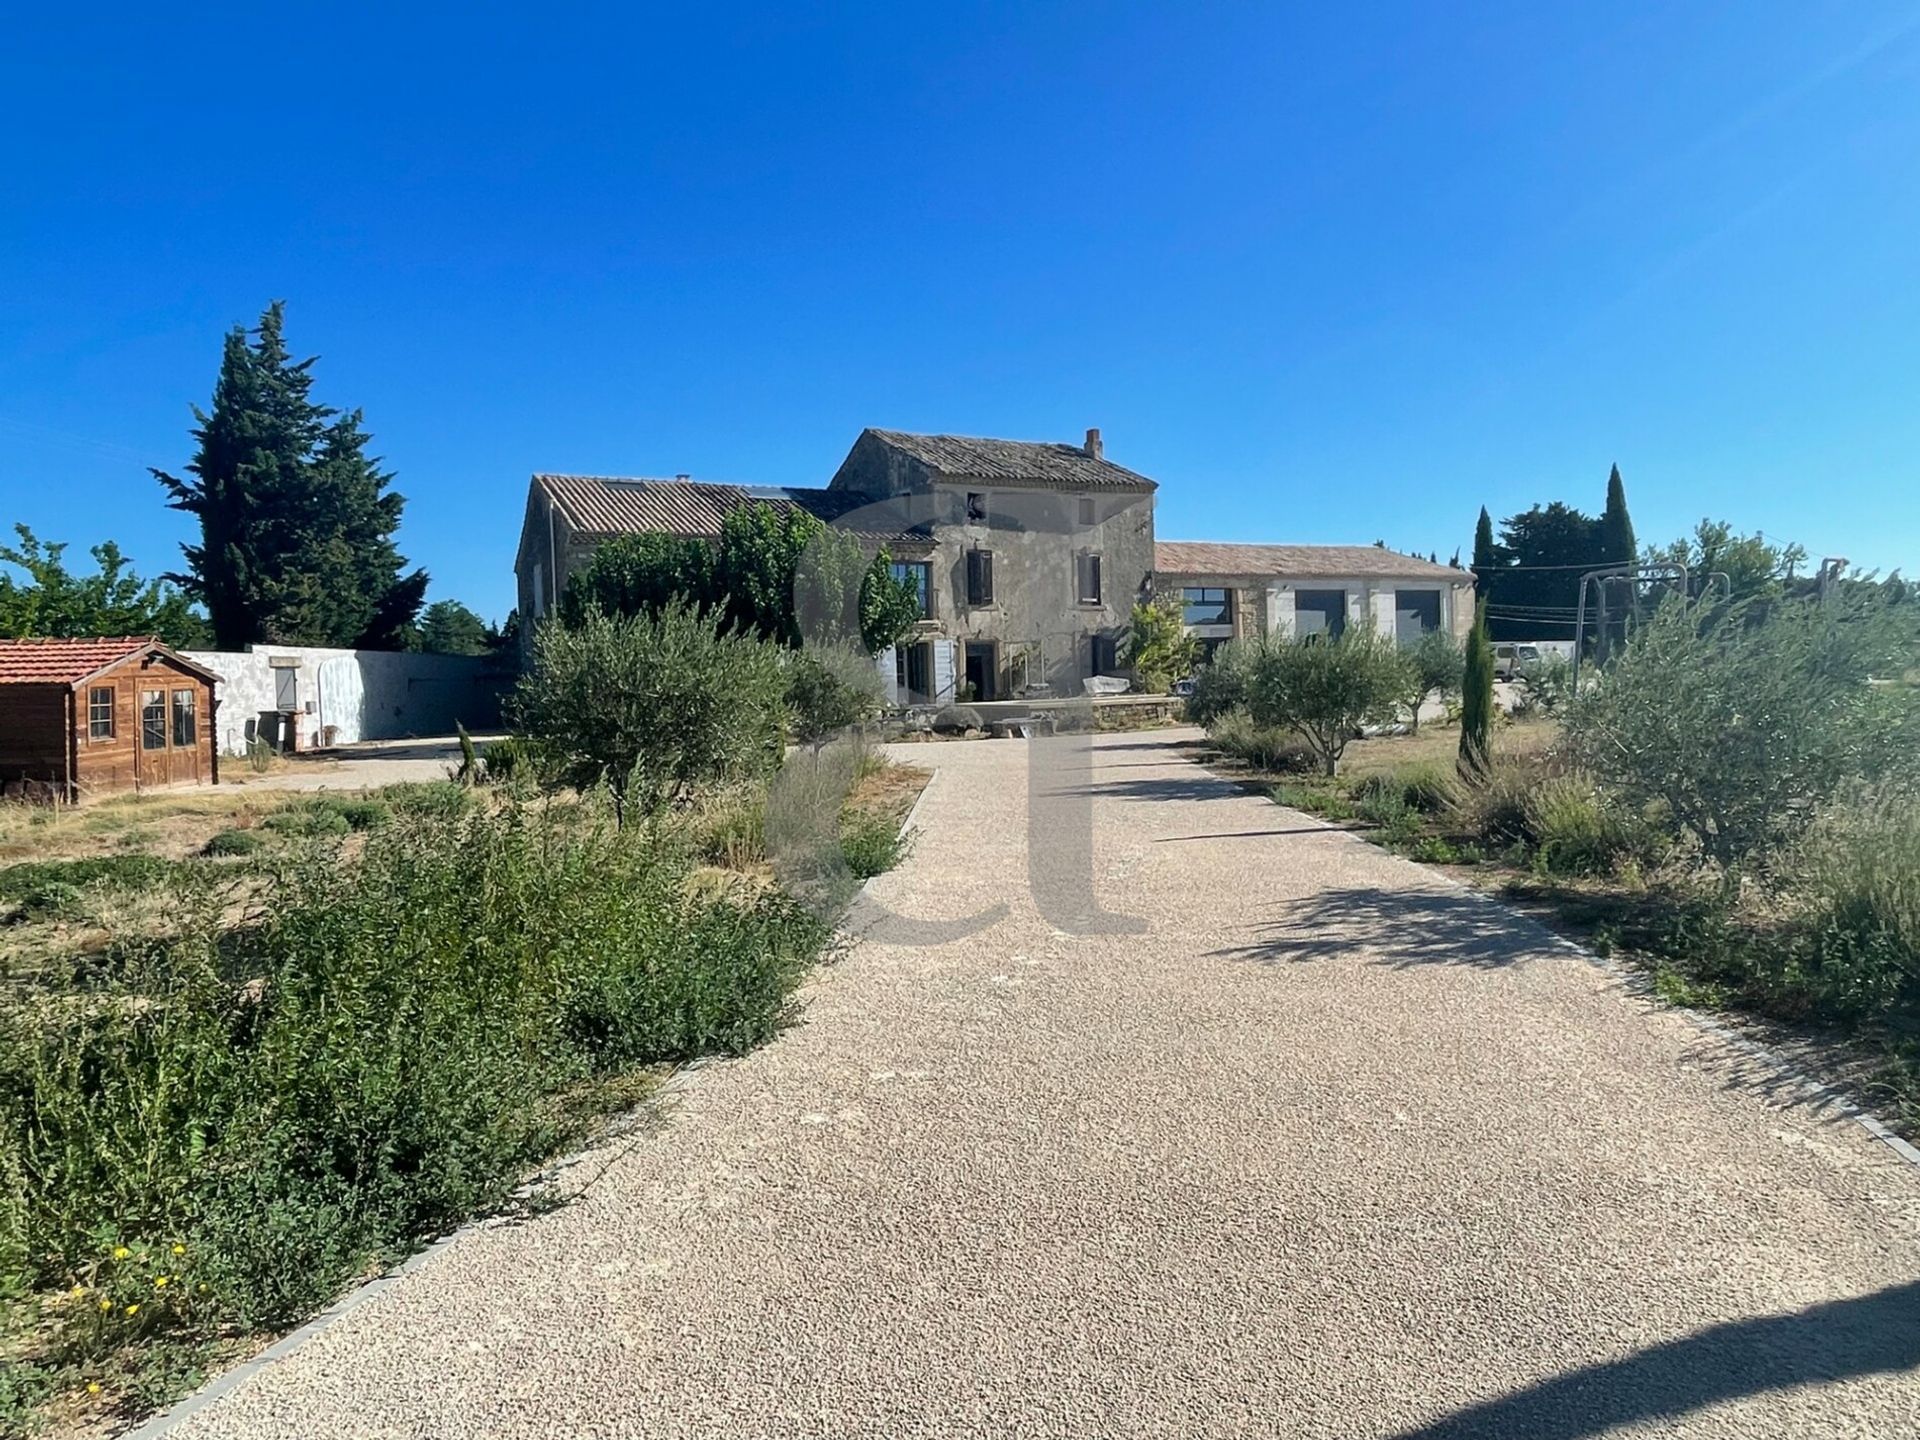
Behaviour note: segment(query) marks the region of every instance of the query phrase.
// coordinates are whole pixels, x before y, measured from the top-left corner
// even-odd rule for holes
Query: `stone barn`
[[[0,794],[65,800],[219,779],[215,742],[215,673],[150,638],[0,640]]]

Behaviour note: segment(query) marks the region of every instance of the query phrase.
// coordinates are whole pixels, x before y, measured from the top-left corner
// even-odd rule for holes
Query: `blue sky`
[[[1707,514],[1883,569],[1920,560],[1920,6],[1856,0],[1742,0],[1721,4],[1279,6],[1078,4],[570,7],[124,7],[15,16],[0,60],[0,514],[77,548],[110,536],[157,571],[188,532],[144,470],[186,461],[190,404],[208,399],[222,331],[284,297],[295,350],[319,356],[319,398],[362,408],[409,501],[402,546],[451,595],[496,618],[512,603],[511,557],[530,471],[667,474],[765,484],[824,484],[862,425],[1071,440],[1100,425],[1109,456],[1159,479],[1162,537],[1368,543],[1452,553],[1484,502],[1498,515],[1555,497],[1598,510],[1609,464],[1620,463],[1642,539],[1670,538]]]

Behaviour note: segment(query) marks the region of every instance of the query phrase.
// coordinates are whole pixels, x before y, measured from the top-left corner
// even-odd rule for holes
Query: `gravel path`
[[[1920,1174],[1850,1121],[1783,1098],[1725,1042],[1637,997],[1521,919],[1416,867],[1226,785],[1177,757],[1165,735],[1102,737],[1092,784],[1049,761],[1049,787],[1092,792],[1094,869],[1104,904],[1146,918],[1144,931],[1074,936],[1042,920],[1027,892],[1025,743],[916,746],[909,757],[936,765],[913,858],[872,892],[907,916],[952,918],[1007,907],[986,932],[937,946],[908,945],[886,921],[807,988],[804,1023],[753,1057],[698,1072],[660,1132],[590,1158],[577,1201],[532,1223],[477,1228],[175,1428],[176,1437],[1211,1435],[1542,1437],[1629,1434],[1796,1437],[1920,1434]],[[1071,815],[1041,825],[1041,854],[1071,853]]]

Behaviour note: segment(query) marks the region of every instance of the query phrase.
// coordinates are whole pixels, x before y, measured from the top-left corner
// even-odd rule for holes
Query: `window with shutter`
[[[993,552],[977,549],[967,552],[966,586],[968,606],[979,607],[994,605]]]
[[[1083,553],[1077,558],[1077,602],[1084,605],[1097,605],[1102,603],[1101,574],[1101,556],[1095,553]]]

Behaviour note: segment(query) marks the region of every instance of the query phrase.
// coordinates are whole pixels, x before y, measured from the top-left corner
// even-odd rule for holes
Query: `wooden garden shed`
[[[77,800],[97,795],[219,780],[214,709],[217,675],[149,637],[0,641],[0,795]]]

